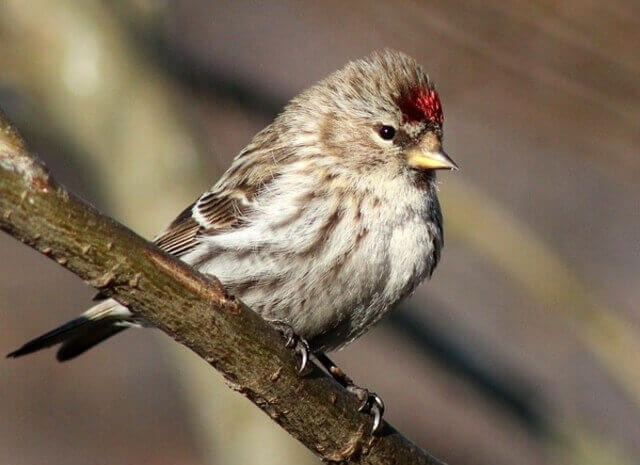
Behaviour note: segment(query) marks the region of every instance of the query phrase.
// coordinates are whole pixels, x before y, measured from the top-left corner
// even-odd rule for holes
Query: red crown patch
[[[426,88],[426,89],[415,90],[408,94],[400,97],[397,102],[403,114],[404,122],[412,122],[427,121],[431,123],[440,125],[443,123],[444,117],[440,100],[436,91],[433,89]]]

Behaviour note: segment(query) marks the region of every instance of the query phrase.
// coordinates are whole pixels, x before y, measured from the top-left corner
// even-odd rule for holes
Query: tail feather
[[[57,360],[61,362],[69,360],[78,356],[94,346],[114,335],[126,329],[128,326],[121,326],[117,325],[112,322],[100,323],[96,328],[86,332],[78,336],[64,342],[56,355]]]
[[[29,341],[18,349],[12,352],[7,355],[8,358],[15,358],[35,352],[62,342],[76,334],[84,327],[89,324],[91,320],[83,316],[81,316],[70,321],[48,332]]]
[[[66,361],[79,355],[99,343],[132,325],[129,321],[131,314],[128,310],[112,300],[106,300],[93,307],[80,316],[26,343],[18,349],[8,354],[7,358],[14,358],[29,354],[57,344],[63,343],[57,354],[58,361]]]

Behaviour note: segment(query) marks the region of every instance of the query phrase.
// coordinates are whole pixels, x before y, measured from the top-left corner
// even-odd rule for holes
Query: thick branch
[[[27,151],[21,138],[0,113],[0,228],[54,260],[105,294],[113,297],[179,342],[187,346],[223,374],[228,385],[248,398],[293,436],[326,461],[369,464],[442,464],[387,425],[381,437],[372,438],[369,434],[371,423],[367,416],[358,413],[356,400],[314,365],[304,377],[298,375],[292,353],[284,347],[280,336],[257,315],[233,297],[226,294],[219,282],[212,281],[116,222],[104,216],[56,183],[41,163]]]

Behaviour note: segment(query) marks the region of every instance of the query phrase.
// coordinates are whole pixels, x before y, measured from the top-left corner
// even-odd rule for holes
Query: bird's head
[[[319,147],[325,159],[336,166],[361,172],[382,171],[392,173],[425,174],[440,169],[457,169],[457,165],[445,153],[442,146],[444,116],[441,103],[433,84],[421,67],[413,58],[394,50],[383,50],[361,60],[353,61],[292,100],[283,115],[291,128],[295,128],[299,146]]]

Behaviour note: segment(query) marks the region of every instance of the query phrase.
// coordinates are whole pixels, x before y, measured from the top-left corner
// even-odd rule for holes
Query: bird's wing
[[[204,233],[211,234],[231,230],[241,226],[243,218],[250,206],[250,200],[233,190],[223,189],[207,191],[193,204],[183,211],[168,227],[165,231],[155,238],[154,242],[163,250],[175,256],[180,257],[193,250],[197,244],[199,236]]]
[[[210,236],[242,227],[250,213],[252,204],[268,184],[278,176],[280,166],[292,153],[278,142],[279,138],[269,126],[255,136],[254,140],[235,158],[232,164],[215,186],[202,195],[190,206],[186,209],[159,235],[154,240],[155,244],[168,253],[181,257],[192,251],[198,243],[198,239],[203,235]]]
[[[280,136],[271,124],[255,135],[253,140],[237,155],[229,168],[212,188],[204,193],[192,204],[180,213],[166,229],[154,238],[153,242],[162,250],[179,258],[183,257],[195,249],[202,235],[212,235],[235,229],[242,226],[253,202],[265,187],[279,175],[279,166],[292,156],[291,148],[281,142]],[[98,302],[109,298],[100,291],[93,299]]]

